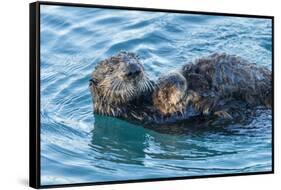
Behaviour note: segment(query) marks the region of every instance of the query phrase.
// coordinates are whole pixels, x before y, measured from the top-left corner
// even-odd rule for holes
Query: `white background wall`
[[[32,1],[14,0],[2,0],[0,6],[0,111],[0,190],[13,189],[13,190],[24,189],[28,189],[28,108],[28,100],[29,96],[28,91],[28,69],[29,65],[28,54],[29,51],[28,46],[29,39],[28,34],[29,25],[28,18],[28,3]],[[133,189],[180,189],[194,189],[198,190],[203,189],[230,190],[235,189],[275,189],[281,185],[280,162],[280,127],[281,121],[280,108],[281,94],[279,82],[281,79],[281,64],[280,49],[281,43],[280,39],[281,31],[281,9],[278,0],[106,0],[72,0],[70,2],[96,4],[111,4],[116,5],[146,7],[169,9],[180,9],[202,11],[225,12],[234,13],[271,15],[275,16],[275,118],[275,161],[275,174],[254,176],[231,177],[174,181],[141,183],[114,185],[107,185],[91,187],[79,187],[83,189],[109,190],[122,189],[126,190]],[[67,188],[70,189],[78,189],[76,188]]]

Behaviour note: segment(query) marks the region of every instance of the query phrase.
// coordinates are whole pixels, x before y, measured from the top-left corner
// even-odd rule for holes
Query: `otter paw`
[[[215,115],[223,119],[229,119],[230,120],[234,118],[228,113],[228,112],[224,110],[222,110],[214,112],[214,116]]]

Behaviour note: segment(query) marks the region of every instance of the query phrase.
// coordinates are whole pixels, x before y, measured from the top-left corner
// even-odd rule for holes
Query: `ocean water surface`
[[[203,175],[271,171],[272,163],[272,115],[271,110],[258,109],[255,117],[249,121],[240,123],[216,124],[215,122],[206,124],[190,123],[175,124],[161,128],[147,128],[135,125],[115,118],[93,115],[92,100],[88,86],[91,73],[98,62],[123,50],[133,52],[139,55],[149,76],[155,80],[162,74],[175,70],[197,58],[216,52],[224,52],[238,55],[255,64],[263,65],[271,69],[272,62],[271,19],[229,17],[185,14],[116,10],[92,8],[41,5],[40,31],[41,40],[40,57],[41,65],[41,185],[62,184],[156,178],[161,178],[183,176],[199,176]]]

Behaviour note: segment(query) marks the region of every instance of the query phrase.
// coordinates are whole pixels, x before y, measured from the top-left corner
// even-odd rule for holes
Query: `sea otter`
[[[234,119],[246,110],[258,106],[264,106],[271,109],[272,103],[272,84],[271,71],[264,67],[259,67],[235,55],[221,54],[216,53],[209,56],[198,59],[193,62],[185,65],[177,71],[161,76],[156,82],[149,79],[139,58],[133,53],[123,51],[116,55],[108,58],[97,64],[93,72],[90,81],[90,89],[92,94],[94,106],[94,113],[102,115],[118,117],[127,120],[144,124],[155,123],[168,123],[180,121],[196,117],[216,117],[230,120]]]

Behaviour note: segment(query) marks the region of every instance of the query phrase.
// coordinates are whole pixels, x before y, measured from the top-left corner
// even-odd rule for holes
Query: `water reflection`
[[[221,171],[229,171],[228,162],[217,164],[218,159],[227,158],[227,155],[232,155],[232,159],[228,160],[230,162],[243,162],[243,160],[238,160],[234,158],[240,155],[243,155],[246,149],[249,151],[256,147],[262,139],[257,139],[271,134],[267,132],[269,126],[263,126],[257,125],[262,119],[266,119],[271,112],[262,109],[255,112],[260,117],[253,117],[243,121],[238,124],[233,122],[225,121],[218,122],[217,120],[193,120],[172,124],[162,125],[140,126],[115,118],[95,115],[94,129],[92,132],[92,138],[90,146],[94,152],[99,152],[99,157],[94,158],[110,161],[111,163],[121,163],[133,166],[135,165],[155,168],[156,171],[163,169],[171,170],[176,169],[186,171],[190,171],[191,168],[198,170],[203,169],[203,167],[191,167],[193,164],[198,165],[200,161],[209,160],[208,164],[205,163],[206,167],[215,167]],[[270,146],[264,144],[263,148]],[[231,163],[229,167],[233,169]],[[215,165],[211,165],[213,161]],[[213,171],[209,170],[207,173]]]
[[[95,151],[101,153],[102,158],[114,162],[131,164],[146,165],[149,158],[150,159],[159,159],[163,161],[167,159],[178,160],[183,160],[193,158],[197,159],[219,155],[232,154],[236,153],[236,150],[221,151],[205,145],[209,141],[218,137],[235,135],[236,132],[229,129],[230,124],[226,124],[223,126],[210,125],[210,121],[199,120],[158,126],[138,126],[116,118],[100,116],[96,115],[95,118],[94,130],[92,132],[92,139],[90,147]]]

